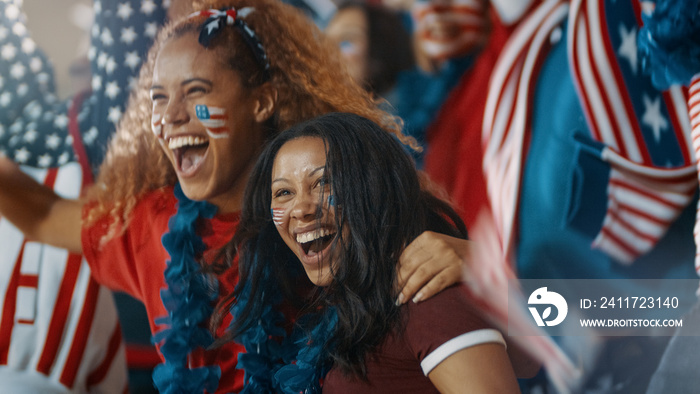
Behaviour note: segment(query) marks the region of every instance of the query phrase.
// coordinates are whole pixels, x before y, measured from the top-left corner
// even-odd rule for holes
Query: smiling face
[[[208,201],[218,206],[221,212],[228,212],[240,209],[243,190],[251,168],[264,141],[263,123],[272,113],[274,105],[268,89],[262,87],[248,88],[244,86],[238,73],[225,64],[217,50],[207,49],[198,44],[196,33],[185,33],[166,42],[156,60],[151,91],[153,130],[172,164],[184,192],[190,199]]]
[[[329,179],[325,171],[326,160],[324,143],[322,139],[315,137],[301,137],[285,143],[279,150],[273,164],[271,180],[271,208],[275,225],[281,237],[287,245],[300,260],[310,280],[318,286],[327,286],[332,280],[330,269],[333,258],[331,245],[337,233],[335,217],[335,209],[332,205],[332,193]]]

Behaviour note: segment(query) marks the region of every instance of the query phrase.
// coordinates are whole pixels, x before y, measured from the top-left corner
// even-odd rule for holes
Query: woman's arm
[[[82,252],[81,236],[82,210],[82,202],[64,199],[22,172],[18,166],[5,157],[0,156],[0,215],[6,218],[25,234],[31,240],[49,244],[67,249],[78,253]]]
[[[520,392],[514,373],[504,346],[498,343],[485,343],[460,350],[449,357],[436,366],[428,375],[429,379],[441,393],[476,393],[485,394],[492,393],[497,394],[516,393]]]
[[[399,259],[399,285],[402,289],[396,303],[401,304],[412,299],[415,303],[429,298],[450,286],[461,282],[462,278],[463,266],[467,260],[472,245],[471,241],[452,237],[430,231],[425,231],[406,247]]]

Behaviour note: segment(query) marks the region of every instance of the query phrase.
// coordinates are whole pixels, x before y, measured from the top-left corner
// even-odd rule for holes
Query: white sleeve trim
[[[439,364],[453,354],[468,347],[486,343],[500,343],[506,346],[505,340],[500,332],[494,329],[481,329],[465,333],[446,342],[441,345],[425,357],[421,363],[421,368],[426,376]]]

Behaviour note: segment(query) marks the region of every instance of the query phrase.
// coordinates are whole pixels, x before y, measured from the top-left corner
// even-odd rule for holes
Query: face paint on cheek
[[[152,130],[156,137],[160,138],[162,135],[162,114],[157,113],[152,115]]]
[[[195,114],[202,124],[206,127],[208,135],[212,138],[229,138],[229,133],[226,124],[228,117],[224,108],[214,107],[203,105],[195,105]]]
[[[281,226],[282,225],[283,217],[285,212],[285,208],[271,208],[272,219],[274,224],[277,226]]]
[[[328,203],[329,207],[335,207],[336,205],[336,200],[334,195],[329,195],[328,198]]]
[[[341,53],[342,54],[346,56],[355,56],[359,54],[359,49],[358,49],[356,44],[352,42],[345,40],[340,43],[339,46]]]

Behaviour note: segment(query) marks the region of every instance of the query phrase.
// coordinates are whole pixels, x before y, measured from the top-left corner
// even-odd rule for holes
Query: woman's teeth
[[[172,150],[180,148],[184,146],[192,146],[201,145],[207,142],[205,138],[190,136],[183,136],[181,137],[175,137],[170,139],[168,143],[168,147]]]
[[[318,229],[300,234],[299,233],[296,237],[297,242],[301,244],[311,242],[317,239],[328,236],[335,233],[331,230],[326,228]]]

